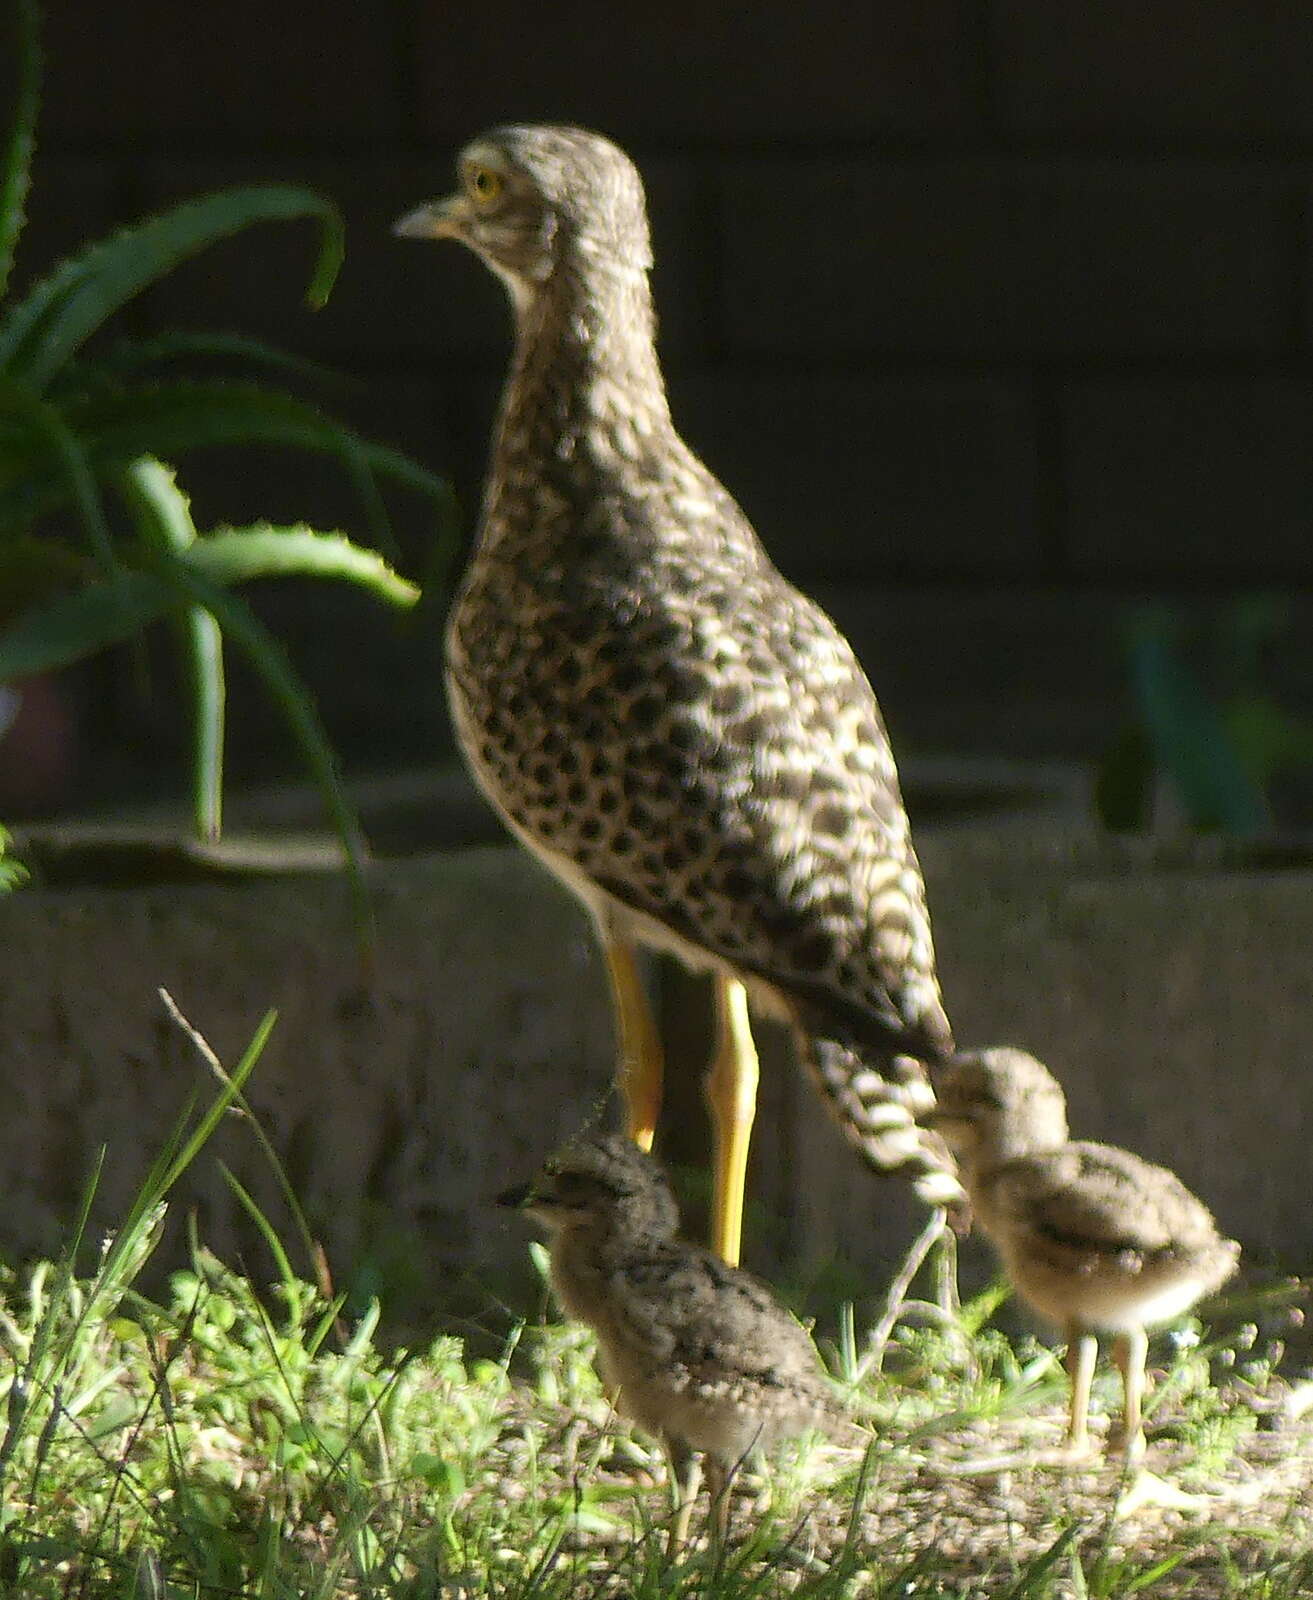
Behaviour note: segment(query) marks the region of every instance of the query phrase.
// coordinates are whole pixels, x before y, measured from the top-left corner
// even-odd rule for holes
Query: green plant
[[[259,222],[308,218],[318,221],[321,245],[307,297],[312,308],[324,304],[342,258],[342,222],[333,203],[305,188],[280,184],[230,188],[176,206],[78,251],[19,298],[6,295],[30,180],[40,76],[35,0],[17,0],[18,102],[0,173],[0,595],[0,682],[61,667],[165,619],[174,625],[191,679],[194,729],[193,786],[196,829],[211,840],[220,833],[224,734],[224,643],[244,652],[280,708],[296,745],[319,783],[356,871],[359,833],[316,711],[279,645],[235,589],[252,578],[297,574],[348,581],[394,605],[409,606],[419,593],[374,551],[304,525],[197,530],[168,460],[199,447],[255,442],[335,455],[355,478],[375,537],[387,534],[376,478],[425,494],[436,505],[444,538],[453,528],[449,486],[397,452],[361,438],[307,401],[256,382],[173,376],[169,368],[180,357],[237,357],[256,367],[297,367],[296,359],[253,340],[226,334],[179,333],[122,341],[102,355],[87,354],[88,341],[131,299],[196,252]]]
[[[1146,827],[1152,822],[1158,784],[1165,783],[1183,818],[1192,828],[1239,835],[1252,834],[1272,823],[1274,794],[1281,781],[1313,770],[1313,724],[1286,709],[1263,683],[1263,658],[1269,646],[1289,627],[1288,606],[1279,598],[1255,594],[1231,603],[1209,626],[1190,626],[1179,612],[1164,606],[1139,606],[1127,615],[1123,629],[1133,708],[1131,720],[1104,755],[1096,779],[1095,806],[1104,825],[1121,832]]]
[[[478,1359],[448,1334],[408,1350],[385,1348],[376,1301],[350,1323],[343,1295],[297,1276],[288,1249],[239,1183],[231,1189],[268,1244],[274,1283],[263,1289],[189,1237],[189,1262],[158,1296],[146,1293],[138,1274],[161,1236],[168,1193],[225,1116],[247,1121],[285,1196],[285,1174],[243,1088],[274,1022],[268,1015],[232,1073],[165,997],[220,1086],[211,1104],[180,1119],[91,1271],[77,1270],[93,1182],[60,1260],[0,1274],[0,1593],[26,1599],[265,1596],[277,1600],[829,1600],[1071,1600],[1149,1595],[1159,1600],[1297,1600],[1313,1575],[1310,1430],[1295,1418],[1265,1436],[1256,1430],[1291,1395],[1263,1356],[1230,1372],[1221,1357],[1233,1346],[1252,1356],[1258,1333],[1248,1327],[1201,1342],[1182,1336],[1154,1394],[1154,1468],[1199,1483],[1201,1518],[1120,1516],[1126,1482],[1114,1465],[1075,1473],[1042,1466],[1034,1451],[1060,1435],[1065,1397],[1053,1352],[1011,1342],[989,1322],[1000,1296],[992,1289],[963,1307],[955,1324],[899,1322],[884,1371],[856,1356],[865,1341],[849,1330],[843,1385],[863,1430],[836,1443],[807,1438],[740,1474],[733,1541],[721,1555],[699,1542],[668,1559],[662,1451],[618,1418],[596,1372],[594,1338],[581,1326],[495,1316],[496,1358]],[[1234,1302],[1245,1316],[1293,1302],[1289,1284]]]
[[[0,825],[0,895],[17,887],[26,879],[26,871],[21,864],[8,854],[9,837],[5,829]]]

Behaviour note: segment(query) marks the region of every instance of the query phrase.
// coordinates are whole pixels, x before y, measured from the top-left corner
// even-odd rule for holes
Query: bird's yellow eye
[[[483,166],[473,166],[467,170],[466,181],[470,192],[479,204],[486,205],[496,200],[501,193],[504,186],[504,180],[500,174],[491,168]]]

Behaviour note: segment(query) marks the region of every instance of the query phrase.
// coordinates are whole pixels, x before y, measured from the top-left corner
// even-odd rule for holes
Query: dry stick
[[[320,1295],[327,1302],[334,1298],[333,1281],[326,1254],[320,1242],[314,1238],[279,1157],[243,1094],[239,1092],[230,1110],[247,1121],[281,1188],[308,1257]],[[184,1015],[168,991],[160,986],[158,993],[171,1018],[187,1036],[220,1083],[226,1088],[231,1084],[230,1076],[216,1053],[201,1033]],[[345,1341],[345,1332],[340,1325],[336,1329],[339,1339]]]
[[[869,1350],[858,1365],[855,1381],[860,1382],[873,1371],[878,1374],[882,1371],[884,1358],[892,1332],[903,1311],[909,1289],[917,1273],[946,1226],[946,1212],[941,1206],[933,1209],[929,1221],[914,1241],[888,1292],[884,1312],[872,1332]]]

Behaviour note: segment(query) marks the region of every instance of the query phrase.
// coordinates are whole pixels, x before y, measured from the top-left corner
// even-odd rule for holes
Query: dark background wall
[[[310,235],[266,228],[189,265],[132,313],[134,327],[240,327],[335,364],[356,381],[325,398],[365,428],[452,475],[472,506],[509,330],[499,288],[462,252],[392,240],[390,219],[448,185],[455,148],[497,120],[560,118],[600,127],[630,148],[650,182],[665,356],[677,415],[695,445],[740,497],[784,569],[827,601],[862,649],[902,748],[1092,757],[1117,728],[1123,689],[1115,626],[1123,599],[1154,593],[1211,606],[1257,586],[1305,596],[1313,583],[1313,237],[1313,10],[1292,0],[1120,0],[1074,7],[1043,0],[938,0],[737,6],[321,1],[313,6],[52,0],[44,31],[49,62],[26,272],[117,221],[218,183],[276,177],[312,181],[339,199],[348,217],[348,262],[328,310],[301,309]],[[262,601],[320,694],[331,726],[357,768],[426,756],[445,747],[432,612],[409,631],[349,596],[279,592]],[[187,465],[203,519],[268,514],[361,525],[351,493],[319,464],[252,456]],[[103,773],[129,769],[173,726],[171,711],[141,705],[123,665],[79,682],[84,724]],[[272,733],[252,699],[239,721],[239,753],[250,771],[267,771]],[[397,506],[404,560],[420,569],[428,536],[423,508]],[[1282,667],[1290,694],[1313,696],[1296,649]]]

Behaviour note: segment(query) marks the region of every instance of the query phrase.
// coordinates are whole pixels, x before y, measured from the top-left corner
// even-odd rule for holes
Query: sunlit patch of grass
[[[240,1094],[272,1019],[231,1076],[211,1060],[219,1089],[210,1105],[177,1128],[124,1221],[90,1272],[74,1272],[82,1229],[74,1227],[64,1259],[0,1276],[0,1596],[210,1597],[549,1600],[773,1600],[777,1597],[1062,1600],[1150,1595],[1195,1600],[1282,1600],[1307,1592],[1313,1575],[1313,1431],[1282,1420],[1276,1344],[1258,1331],[1281,1295],[1242,1311],[1225,1336],[1189,1329],[1167,1345],[1149,1423],[1157,1464],[1209,1498],[1200,1516],[1161,1515],[1131,1524],[1117,1516],[1117,1475],[1068,1477],[1021,1468],[984,1476],[956,1475],[971,1451],[1024,1447],[1060,1427],[1065,1381],[1054,1351],[993,1326],[1001,1290],[948,1312],[909,1300],[872,1335],[845,1318],[820,1341],[857,1424],[851,1440],[803,1439],[738,1475],[730,1546],[717,1553],[700,1536],[673,1557],[666,1550],[671,1507],[661,1449],[618,1419],[596,1376],[590,1335],[547,1318],[506,1323],[493,1358],[447,1334],[401,1351],[382,1346],[376,1301],[351,1318],[341,1297],[296,1275],[286,1250],[254,1210],[276,1263],[275,1283],[257,1286],[191,1239],[190,1263],[157,1298],[140,1292],[137,1278],[162,1230],[169,1188]]]

